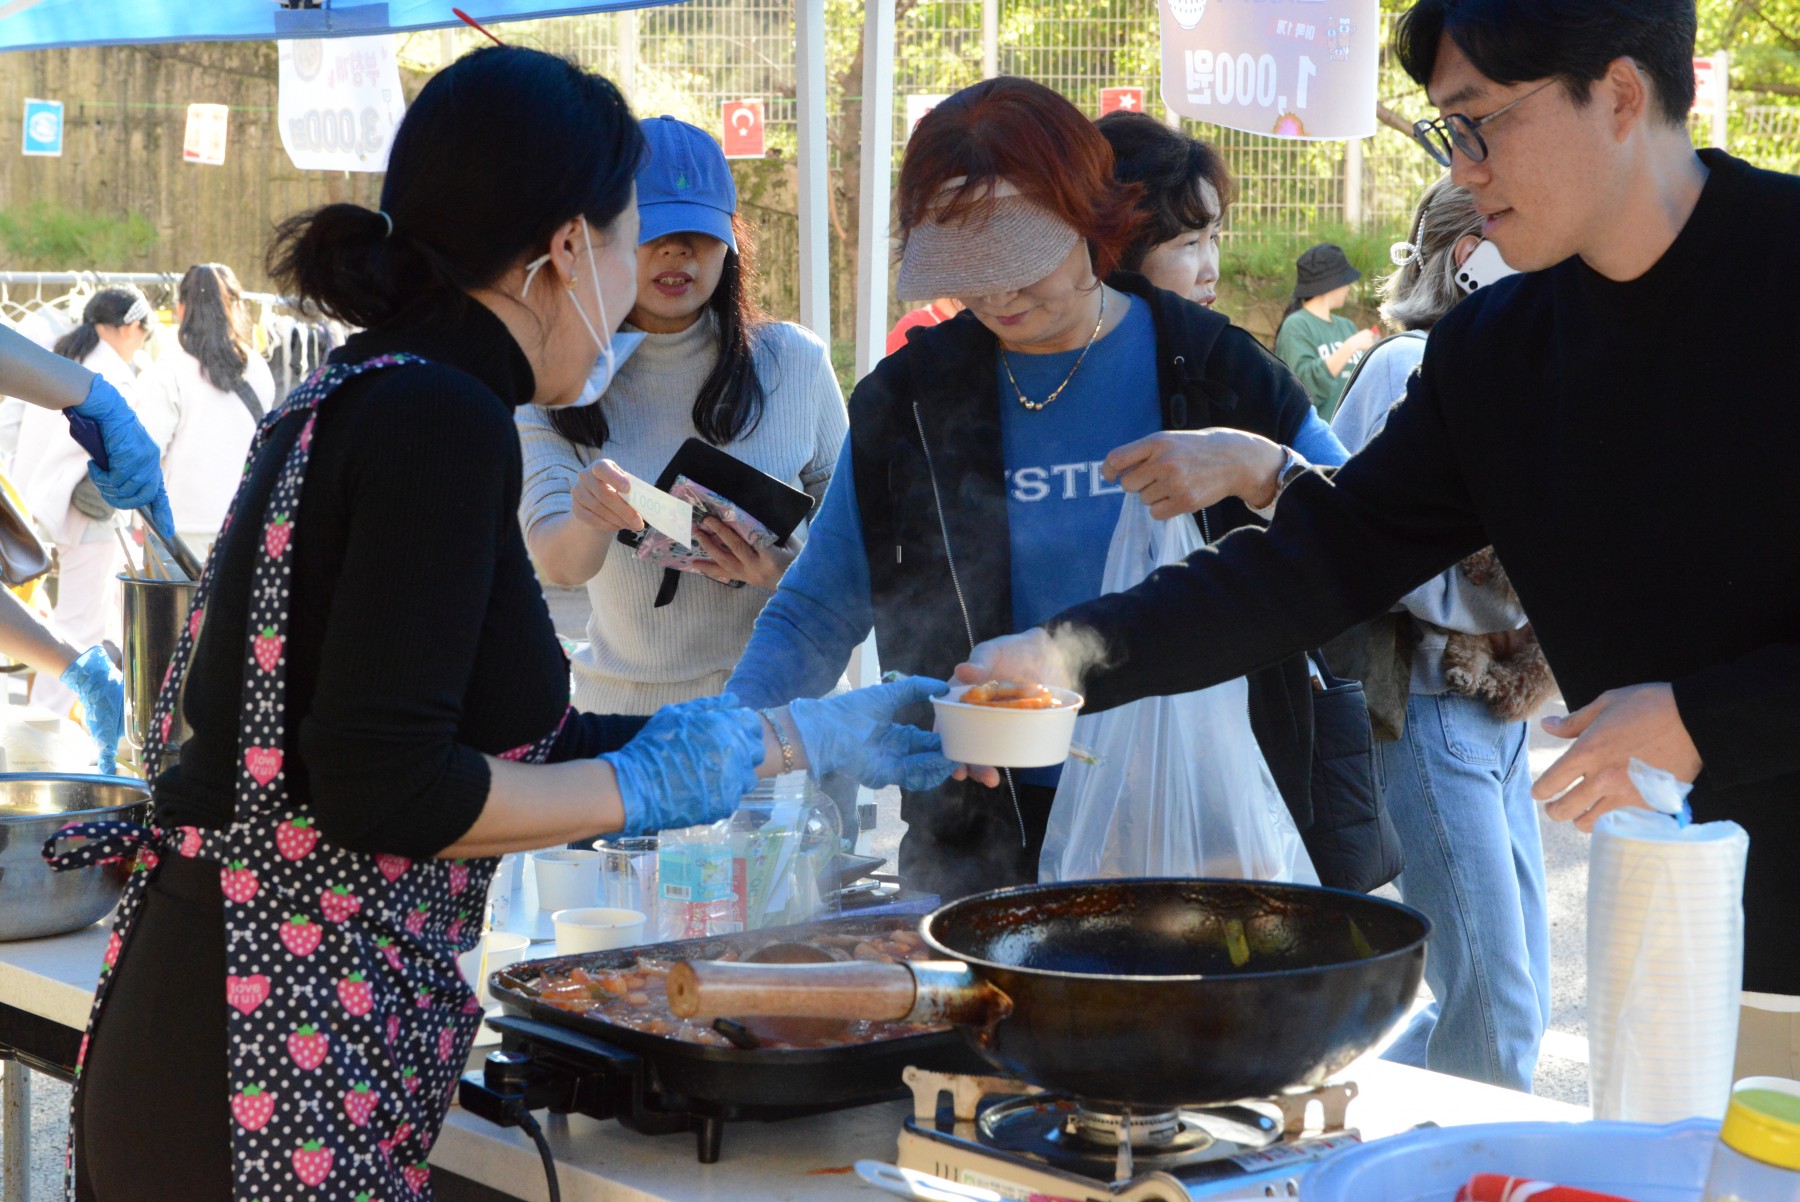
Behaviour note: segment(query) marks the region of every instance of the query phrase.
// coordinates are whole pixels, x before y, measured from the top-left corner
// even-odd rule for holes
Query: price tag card
[[[683,501],[626,472],[630,487],[626,497],[627,502],[643,517],[645,523],[684,546],[691,546],[693,541],[693,507],[689,502]]]

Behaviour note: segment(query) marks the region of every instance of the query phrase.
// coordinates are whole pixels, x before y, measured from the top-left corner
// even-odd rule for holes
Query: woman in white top
[[[629,486],[618,468],[653,483],[685,440],[698,436],[777,479],[822,498],[848,424],[827,348],[803,327],[766,320],[755,310],[745,225],[736,215],[736,191],[719,145],[697,127],[664,117],[641,122],[650,149],[636,176],[640,221],[637,299],[617,340],[624,348],[632,331],[643,336],[610,382],[595,378],[589,390],[605,389],[595,405],[551,412],[522,407],[518,416],[525,470],[521,517],[531,555],[548,584],[587,587],[592,611],[587,627],[589,645],[574,657],[575,706],[582,711],[634,715],[721,691],[748,641],[755,619],[804,541],[804,526],[784,547],[754,551],[730,529],[710,519],[696,528],[696,539],[713,561],[702,574],[684,574],[671,602],[655,605],[664,574],[615,542],[618,531],[644,525],[624,495]]]
[[[70,436],[68,424],[60,411],[31,405],[23,415],[15,460],[15,484],[32,515],[55,545],[58,567],[57,601],[52,612],[53,625],[73,646],[90,647],[118,634],[118,576],[123,560],[113,528],[118,516],[100,497],[87,472],[89,456]],[[85,304],[82,323],[55,343],[54,353],[76,362],[106,379],[129,402],[133,402],[137,372],[132,363],[149,337],[153,312],[147,298],[133,286],[110,286],[97,291]],[[47,673],[40,673],[33,684],[30,701],[60,714],[70,710],[76,693]]]
[[[240,285],[235,273],[223,263],[191,266],[179,284],[176,317],[179,324],[178,347],[166,352],[138,383],[136,407],[143,424],[162,452],[162,466],[178,531],[198,556],[206,556],[236,492],[256,426],[274,402],[274,382],[267,364],[254,350]]]

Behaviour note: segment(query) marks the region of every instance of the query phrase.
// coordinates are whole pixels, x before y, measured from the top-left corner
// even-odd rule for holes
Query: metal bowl
[[[63,934],[88,926],[106,915],[116,904],[130,872],[130,863],[115,863],[56,873],[40,858],[43,843],[71,822],[111,821],[146,822],[150,793],[144,782],[127,777],[44,773],[0,774],[0,942]]]

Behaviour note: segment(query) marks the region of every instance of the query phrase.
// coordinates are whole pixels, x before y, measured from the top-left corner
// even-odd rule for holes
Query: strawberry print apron
[[[228,830],[153,829],[122,823],[73,824],[47,843],[43,854],[59,870],[135,855],[109,944],[88,1032],[104,1011],[112,969],[161,855],[200,857],[220,864],[227,926],[230,1081],[235,1198],[244,1201],[429,1198],[429,1156],[481,1020],[481,1009],[455,961],[478,940],[494,859],[412,861],[401,856],[357,854],[332,845],[288,795],[284,770],[286,642],[296,513],[319,407],[338,386],[363,373],[425,362],[414,355],[392,355],[321,369],[262,423],[251,452],[252,459],[285,416],[311,411],[271,495],[254,573],[240,730],[235,822]],[[154,780],[211,588],[216,556],[210,556],[158,702],[144,760]],[[503,756],[542,763],[561,728]],[[74,1197],[73,1122],[66,1189]],[[58,856],[55,844],[67,837],[86,841]]]

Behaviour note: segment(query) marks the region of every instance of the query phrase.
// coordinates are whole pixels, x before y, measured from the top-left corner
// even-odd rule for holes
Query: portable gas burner
[[[1299,1179],[1313,1163],[1361,1140],[1345,1123],[1346,1111],[1358,1088],[1348,1081],[1239,1103],[1144,1113],[1094,1106],[1011,1079],[938,1073],[909,1067],[904,1076],[914,1095],[914,1113],[902,1124],[897,1165],[1027,1202],[1188,1202],[1197,1199],[1296,1197]],[[1309,1129],[1308,1112],[1314,1101],[1322,1108],[1322,1123]]]

